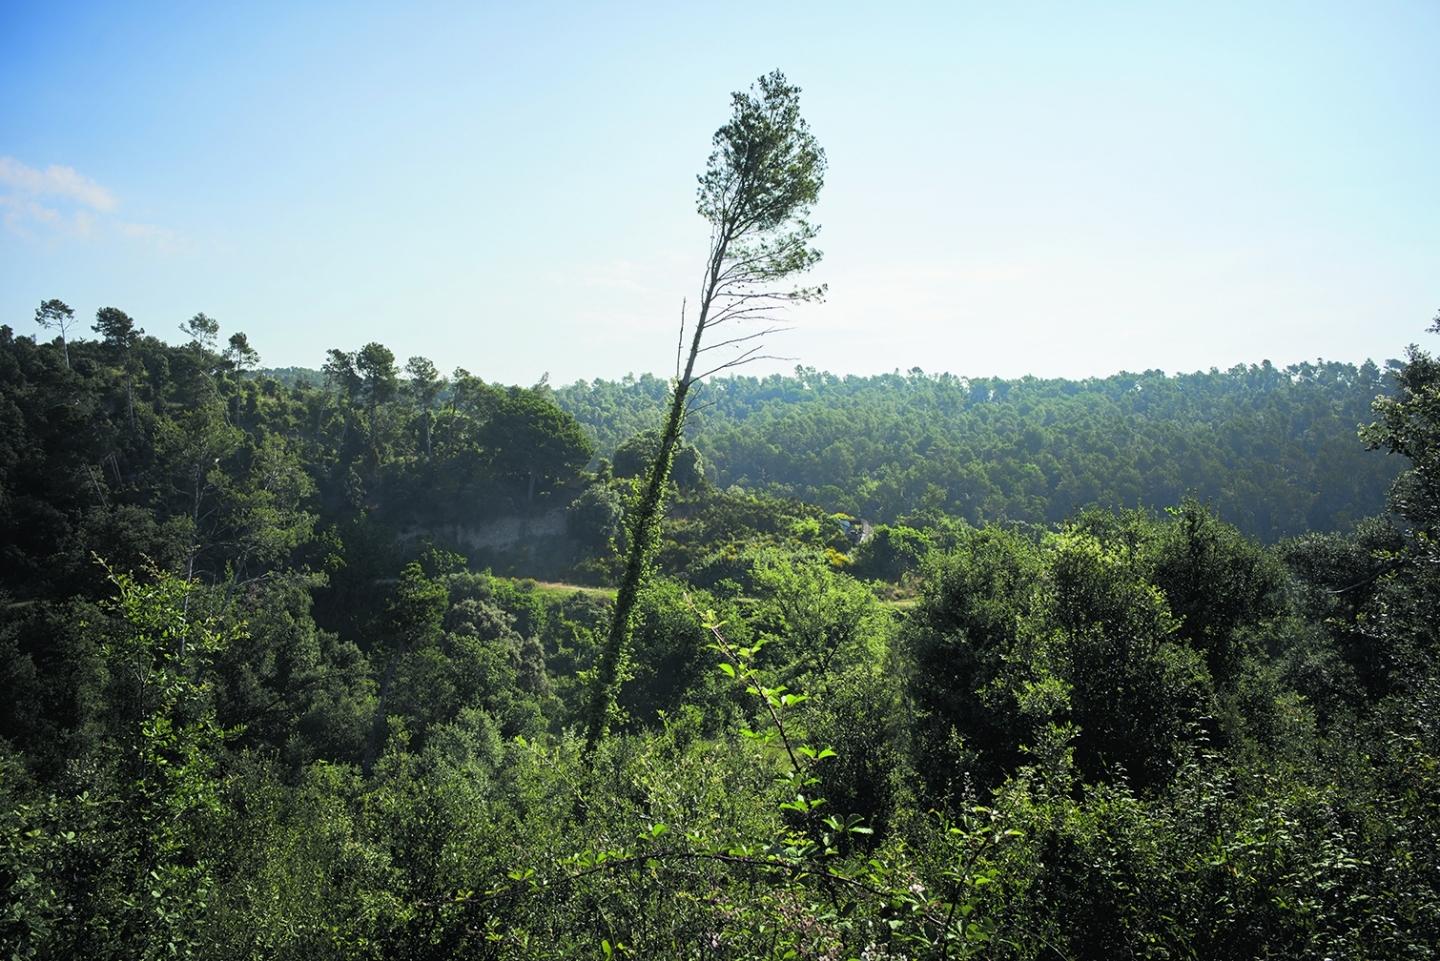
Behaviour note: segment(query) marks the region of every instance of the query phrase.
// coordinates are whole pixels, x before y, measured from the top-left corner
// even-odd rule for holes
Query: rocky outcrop
[[[406,532],[407,537],[428,535],[441,547],[450,545],[471,551],[490,550],[498,552],[507,552],[541,538],[564,537],[568,532],[565,508],[556,508],[536,515],[506,515],[480,526],[446,525],[440,527],[416,528]]]

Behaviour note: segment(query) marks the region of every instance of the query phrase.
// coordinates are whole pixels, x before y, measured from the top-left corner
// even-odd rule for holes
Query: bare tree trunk
[[[106,505],[104,494],[93,472],[87,462],[85,468],[91,481],[100,503],[102,507]]]

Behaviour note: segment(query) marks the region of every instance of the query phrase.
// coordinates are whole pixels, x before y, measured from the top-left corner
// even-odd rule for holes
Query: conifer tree
[[[631,519],[628,557],[616,600],[611,627],[597,664],[587,725],[586,750],[591,752],[607,728],[632,630],[636,601],[657,546],[665,493],[691,390],[704,377],[763,357],[762,337],[779,329],[774,324],[775,312],[793,303],[823,298],[824,287],[786,288],[775,285],[816,265],[822,254],[810,245],[818,230],[806,220],[822,186],[827,159],[799,112],[799,91],[778,70],[760,78],[750,91],[732,94],[732,119],[716,131],[705,173],[699,176],[697,210],[711,224],[711,237],[689,349],[682,369],[679,362],[686,335],[683,311],[675,380],[659,448]],[[760,322],[760,330],[744,333],[734,328],[744,321]],[[724,324],[726,336],[707,342],[707,335]],[[701,355],[718,359],[708,366]]]

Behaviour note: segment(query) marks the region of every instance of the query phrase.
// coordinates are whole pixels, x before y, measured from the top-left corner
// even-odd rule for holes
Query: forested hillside
[[[660,380],[510,388],[372,344],[331,350],[322,370],[269,377],[249,339],[197,314],[185,345],[167,346],[109,307],[86,336],[39,342],[0,327],[0,937],[12,957],[461,958],[1244,958],[1435,957],[1440,937],[1440,679],[1437,669],[1440,363],[1417,348],[1391,370],[1335,364],[1085,381],[972,381],[946,376],[729,378],[706,385],[669,478],[656,569],[640,593],[606,736],[587,754],[583,734],[622,555],[667,389]],[[585,580],[586,590],[506,574]],[[514,541],[484,540],[511,523]]]
[[[1173,376],[1156,371],[1083,380],[966,378],[913,371],[872,377],[840,376],[801,367],[791,376],[717,378],[705,384],[687,421],[687,436],[701,454],[705,476],[716,485],[794,498],[885,524],[922,509],[979,524],[994,522],[1056,523],[1083,507],[1168,507],[1190,492],[1210,503],[1225,520],[1268,542],[1308,531],[1338,531],[1385,509],[1385,493],[1400,467],[1354,442],[1375,398],[1393,390],[1391,375],[1370,361],[1357,365],[1323,361],[1278,368],[1266,363]],[[613,459],[617,448],[660,422],[669,385],[650,374],[613,381],[599,379],[543,390],[578,421],[600,457]],[[262,372],[286,383],[324,383],[323,371],[291,368]]]
[[[924,507],[979,524],[1012,521],[1054,524],[1081,507],[1171,506],[1189,491],[1212,503],[1224,519],[1269,542],[1288,534],[1346,529],[1358,519],[1379,512],[1397,468],[1391,460],[1365,453],[1354,437],[1376,396],[1390,391],[1389,377],[1374,364],[1305,363],[1280,370],[1268,364],[1170,377],[1157,371],[1081,381],[969,378],[911,372],[873,377],[843,377],[801,368],[792,376],[722,378],[708,383],[688,422],[689,436],[704,457],[711,481],[793,497],[885,523]],[[579,420],[603,456],[658,420],[667,385],[649,375],[617,382],[581,382],[555,390],[556,401]]]

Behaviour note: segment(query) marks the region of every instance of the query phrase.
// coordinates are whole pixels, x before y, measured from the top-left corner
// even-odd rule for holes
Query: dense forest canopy
[[[125,312],[109,307],[47,343],[0,328],[0,936],[15,957],[910,957],[1434,957],[1440,934],[1440,690],[1436,638],[1440,364],[1418,347],[1387,369],[1331,363],[1077,381],[971,380],[943,375],[729,377],[706,383],[670,477],[654,576],[641,593],[610,734],[587,759],[580,738],[617,575],[668,388],[654,377],[528,388],[499,385],[373,344],[336,347],[317,371],[265,372],[259,345],[199,314],[179,347],[145,334]]]
[[[850,514],[887,522],[923,507],[979,523],[1013,521],[1054,524],[1080,507],[1172,506],[1189,490],[1212,502],[1224,518],[1265,541],[1310,530],[1336,531],[1380,510],[1397,467],[1353,442],[1376,396],[1390,391],[1389,376],[1371,361],[1359,366],[1326,361],[1278,369],[1269,364],[1174,376],[1153,371],[1077,381],[929,376],[919,370],[873,377],[840,376],[799,368],[792,376],[734,377],[711,381],[687,424],[713,483],[793,496]],[[603,455],[654,421],[665,383],[649,376],[617,382],[581,382],[555,390],[556,400],[582,423]]]
[[[1015,522],[1052,524],[1087,506],[1166,508],[1192,492],[1242,530],[1268,542],[1309,531],[1338,531],[1380,511],[1400,465],[1354,441],[1376,397],[1392,393],[1395,362],[1354,364],[1321,361],[1278,368],[1265,363],[1175,376],[1156,371],[1082,380],[968,378],[910,372],[868,377],[835,375],[798,367],[793,375],[731,376],[707,381],[686,422],[687,436],[704,476],[713,484],[797,499],[884,524],[923,509],[981,524]],[[669,388],[666,382],[649,374],[546,388],[557,404],[577,420],[600,457],[622,463],[628,446],[659,424]],[[285,382],[322,382],[320,372],[292,368],[262,372]]]

